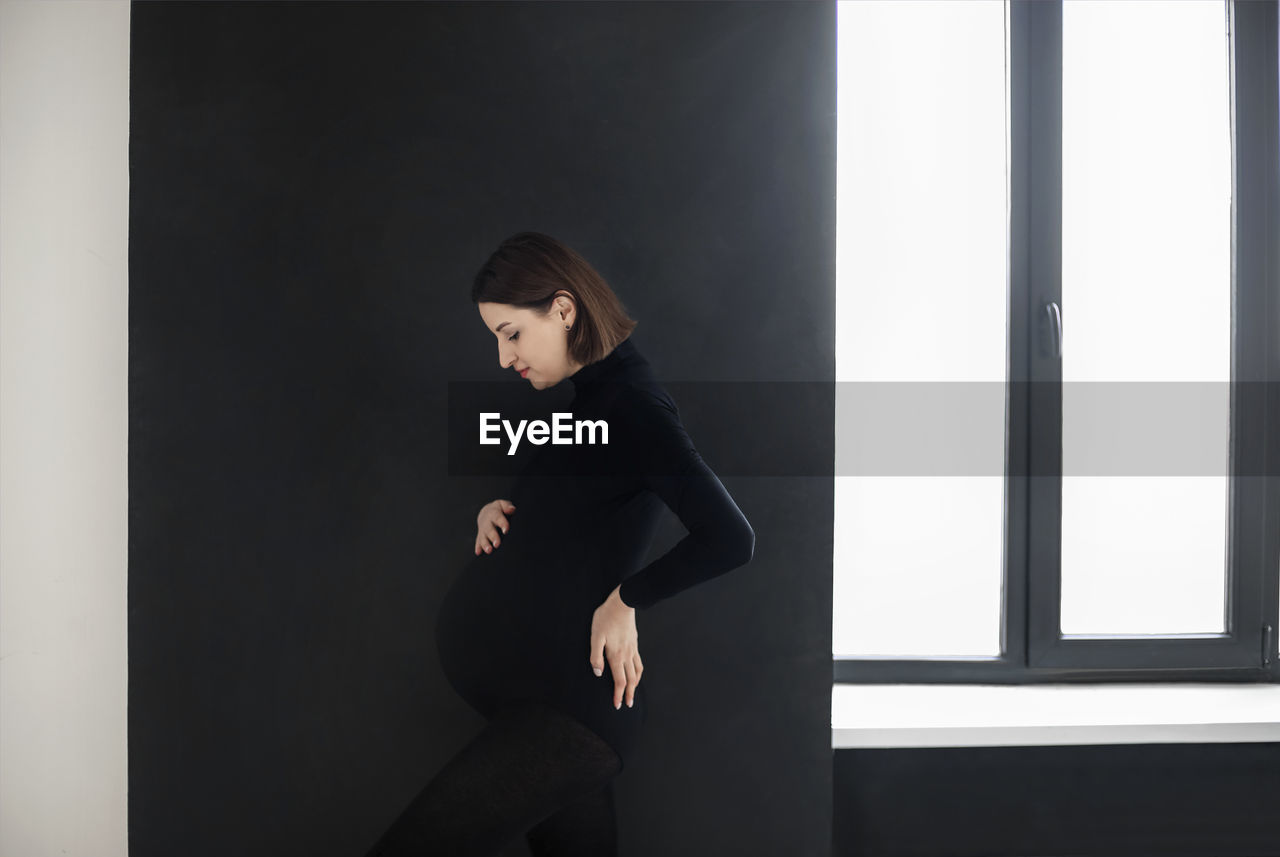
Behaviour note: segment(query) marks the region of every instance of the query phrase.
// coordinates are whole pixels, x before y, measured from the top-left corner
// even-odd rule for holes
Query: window
[[[1211,0],[943,0],[936,2],[858,1],[839,3],[836,460],[833,649],[837,682],[1280,681],[1276,660],[1280,480],[1266,478],[1280,464],[1280,399],[1273,393],[1279,340],[1276,3]]]

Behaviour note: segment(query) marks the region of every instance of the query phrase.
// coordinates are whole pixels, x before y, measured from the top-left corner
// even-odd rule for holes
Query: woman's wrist
[[[618,605],[627,610],[634,610],[635,608],[625,603],[621,596],[621,584],[619,584],[611,593],[609,597],[617,602]]]

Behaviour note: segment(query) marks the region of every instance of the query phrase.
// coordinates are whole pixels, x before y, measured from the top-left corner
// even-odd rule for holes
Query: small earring
[[[566,330],[570,330],[571,329],[570,325],[566,325],[565,328]]]

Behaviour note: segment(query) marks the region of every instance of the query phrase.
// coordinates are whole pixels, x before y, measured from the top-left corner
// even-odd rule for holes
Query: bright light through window
[[[963,419],[1001,446],[1005,421],[1002,385],[1006,376],[1006,4],[989,0],[914,2],[858,0],[838,3],[837,323],[836,344],[837,381],[833,651],[836,656],[998,656],[1003,552],[1003,456],[994,454],[990,470],[971,476],[931,475],[909,444],[917,433],[911,410],[943,388]],[[856,461],[882,456],[894,472],[863,476]],[[871,424],[892,442],[868,451],[857,438]]]
[[[1066,0],[1063,5],[1063,195],[1062,259],[1063,357],[1062,631],[1066,634],[1164,634],[1225,632],[1231,346],[1231,153],[1227,23],[1223,0]],[[1212,475],[1093,476],[1092,458],[1118,449],[1121,435],[1140,444],[1196,443],[1174,461],[1190,460],[1202,443],[1217,454]]]

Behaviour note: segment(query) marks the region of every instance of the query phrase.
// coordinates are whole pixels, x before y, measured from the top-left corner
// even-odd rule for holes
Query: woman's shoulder
[[[609,420],[611,431],[616,426],[616,434],[620,441],[618,454],[635,458],[634,464],[648,469],[652,474],[669,472],[664,467],[682,468],[690,457],[696,457],[696,448],[683,424],[677,404],[661,385],[654,383],[637,383],[629,385],[619,393]]]
[[[620,385],[619,392],[613,403],[613,415],[619,419],[645,424],[656,422],[665,423],[679,423],[679,410],[677,404],[661,385],[650,379],[629,379]]]

